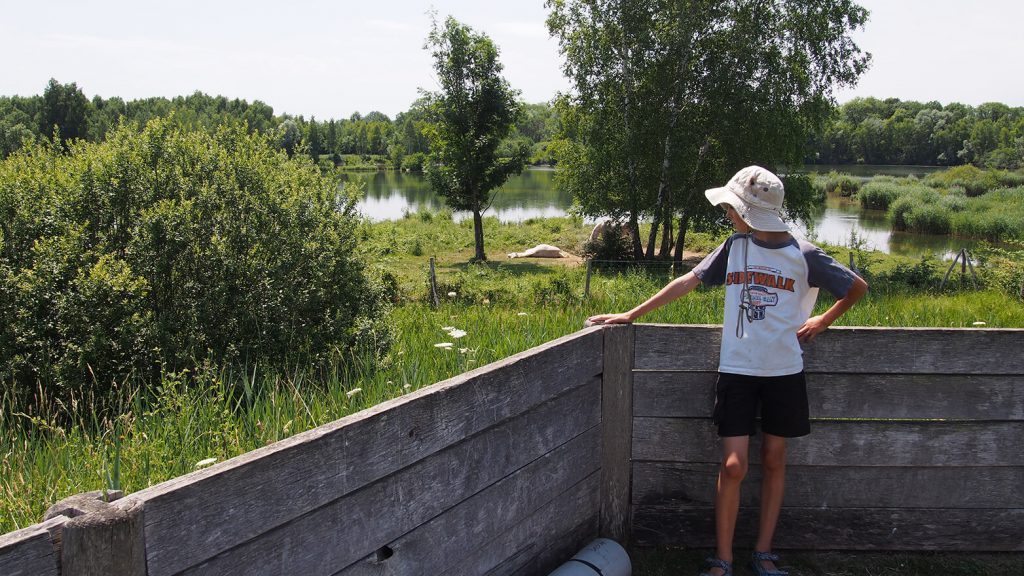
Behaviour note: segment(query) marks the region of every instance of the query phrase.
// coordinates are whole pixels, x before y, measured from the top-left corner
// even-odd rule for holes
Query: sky
[[[0,96],[41,94],[51,77],[63,83],[75,82],[88,97],[136,99],[157,96],[170,97],[198,92],[267,103],[275,112],[327,120],[377,110],[392,117],[408,108],[423,90],[438,90],[429,52],[422,47],[431,26],[430,9],[442,19],[449,15],[490,36],[498,47],[506,78],[526,102],[544,102],[572,88],[564,76],[557,42],[546,33],[544,0],[288,0],[183,0],[157,2],[148,0],[0,0]],[[873,64],[856,87],[836,91],[838,102],[866,96],[976,105],[990,100],[1024,107],[1024,72],[1020,63],[1024,52],[1024,0],[860,0],[872,13],[866,28],[853,34],[860,47],[873,55]]]

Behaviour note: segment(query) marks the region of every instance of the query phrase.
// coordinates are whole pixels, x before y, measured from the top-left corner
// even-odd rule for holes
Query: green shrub
[[[314,361],[364,341],[387,341],[377,331],[385,330],[384,305],[352,253],[356,246],[355,198],[342,191],[302,154],[289,159],[262,136],[227,127],[211,132],[189,132],[167,120],[153,120],[142,131],[125,125],[112,132],[104,144],[75,143],[66,154],[45,144],[14,155],[0,163],[0,212],[4,237],[0,247],[0,315],[0,379],[30,390],[38,383],[53,389],[54,398],[83,388],[102,393],[125,378],[158,376],[161,369],[188,368],[196,357],[228,362],[282,363],[300,358]]]
[[[824,190],[827,194],[831,194],[835,193],[845,197],[850,197],[858,193],[861,187],[861,181],[851,175],[843,173],[831,172],[824,178]]]
[[[958,187],[963,188],[967,196],[979,196],[989,191],[1004,185],[996,171],[988,170],[982,170],[972,165],[964,165],[930,174],[923,180],[927,185],[937,188],[947,188]]]
[[[906,187],[902,186],[891,180],[872,180],[862,186],[857,194],[861,207],[868,209],[887,210],[890,206],[904,191]]]
[[[421,152],[410,154],[403,157],[400,165],[402,170],[413,172],[422,172],[425,158],[425,154]]]

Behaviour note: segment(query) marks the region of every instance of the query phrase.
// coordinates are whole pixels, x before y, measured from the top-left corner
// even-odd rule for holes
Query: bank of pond
[[[952,168],[897,166],[821,166],[807,165],[800,170],[809,174],[820,195],[820,206],[809,221],[795,223],[797,231],[815,241],[841,245],[850,244],[852,235],[868,249],[914,257],[939,254],[950,258],[962,248],[973,249],[981,242],[999,244],[1024,242],[1024,174],[964,166]],[[405,214],[446,210],[444,200],[433,192],[421,174],[391,171],[344,173],[343,181],[359,183],[364,193],[358,207],[365,217],[376,222],[400,220]],[[572,204],[572,196],[555,186],[555,170],[548,168],[530,168],[501,186],[487,214],[503,222],[520,222],[532,219],[566,216]]]

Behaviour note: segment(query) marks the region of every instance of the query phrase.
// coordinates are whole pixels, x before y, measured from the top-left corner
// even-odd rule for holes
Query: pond
[[[851,233],[863,243],[865,248],[891,253],[914,256],[936,253],[948,257],[963,248],[972,249],[974,242],[951,237],[893,232],[885,212],[860,209],[859,204],[840,197],[828,198],[823,209],[815,215],[809,226],[801,223],[797,233],[813,240],[838,245],[851,245]],[[422,175],[388,171],[349,173],[346,179],[362,183],[365,193],[359,207],[364,216],[376,221],[401,219],[405,213],[426,210],[437,211],[445,206],[443,199],[433,193]],[[554,183],[555,170],[548,168],[531,168],[512,178],[500,189],[491,207],[485,214],[506,222],[519,222],[530,218],[564,216],[572,201],[570,194],[556,190]],[[898,176],[923,175],[942,168],[914,166],[837,166],[818,165],[804,167],[809,171],[827,172],[833,169],[866,178],[878,174],[889,174]],[[455,213],[456,219],[465,218],[466,214]]]

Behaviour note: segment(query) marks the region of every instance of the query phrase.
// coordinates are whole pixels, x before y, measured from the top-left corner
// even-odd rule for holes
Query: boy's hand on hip
[[[821,314],[820,315],[809,318],[797,332],[798,339],[802,342],[810,342],[819,334],[825,331],[829,326],[829,325]]]

